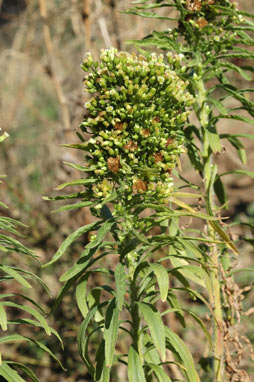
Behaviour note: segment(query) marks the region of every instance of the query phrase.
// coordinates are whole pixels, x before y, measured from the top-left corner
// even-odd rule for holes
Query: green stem
[[[221,300],[221,291],[219,275],[219,259],[216,245],[215,244],[211,252],[211,270],[210,274],[211,288],[212,292],[209,297],[213,310],[214,315],[213,320],[213,348],[214,362],[213,366],[214,374],[214,382],[223,382],[224,378],[224,359],[223,336],[223,318]],[[198,92],[197,97],[199,113],[198,116],[200,121],[203,141],[203,148],[202,152],[204,173],[204,181],[206,198],[210,204],[207,210],[209,214],[213,213],[213,203],[211,203],[209,192],[210,193],[212,178],[212,170],[214,167],[212,161],[212,153],[209,146],[209,142],[206,128],[209,124],[209,108],[206,102],[207,95],[204,83],[202,79],[199,79],[197,83],[197,88]],[[215,239],[215,232],[211,226],[209,228],[209,234],[212,239]]]
[[[143,363],[143,357],[142,350],[140,347],[140,342],[139,337],[141,320],[137,303],[138,299],[138,288],[134,279],[131,280],[130,291],[130,299],[131,301],[130,306],[130,310],[132,321],[132,328],[131,332],[132,338],[132,344],[134,348],[137,352],[138,353],[142,363]]]

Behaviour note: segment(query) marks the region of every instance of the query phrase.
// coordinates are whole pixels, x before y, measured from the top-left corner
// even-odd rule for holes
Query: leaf
[[[9,361],[7,361],[8,365],[14,365],[16,366],[24,372],[32,381],[33,382],[39,382],[39,380],[32,370],[25,365],[21,363],[17,362]]]
[[[24,379],[19,376],[17,372],[10,367],[7,363],[8,362],[2,362],[0,366],[0,375],[5,378],[8,382],[26,382]]]
[[[176,295],[171,291],[169,291],[168,296],[168,300],[170,304],[176,311],[175,313],[182,326],[185,328],[186,327],[185,320],[182,308],[181,307],[180,303]]]
[[[215,181],[213,185],[214,191],[219,201],[222,206],[226,204],[228,201],[228,200],[225,188],[223,183],[220,178],[220,176],[216,176],[216,177]]]
[[[78,339],[77,337],[78,343],[78,347],[80,355],[83,360],[86,364],[87,365],[86,355],[85,346],[85,342],[84,340],[86,336],[86,331],[89,324],[92,318],[95,314],[97,310],[99,310],[103,307],[109,303],[106,301],[97,306],[93,307],[88,313],[85,319],[80,326],[78,334]]]
[[[128,353],[128,382],[146,382],[146,380],[143,368],[141,363],[140,358],[138,354],[135,349],[131,346]]]
[[[79,179],[69,182],[64,183],[53,189],[56,190],[61,190],[66,187],[68,186],[83,185],[92,184],[96,183],[97,179],[93,178],[88,178],[84,179]]]
[[[57,213],[70,210],[79,209],[86,207],[89,207],[94,206],[94,203],[90,201],[83,201],[69,205],[62,206],[57,209],[52,211],[52,213]]]
[[[48,325],[46,320],[45,319],[38,311],[31,307],[30,306],[20,305],[10,301],[6,302],[5,301],[1,303],[3,307],[4,306],[7,306],[19,309],[24,311],[30,314],[38,320],[45,331],[48,335],[51,335],[51,331],[49,326]]]
[[[147,364],[154,373],[158,379],[159,382],[170,382],[172,381],[169,377],[164,370],[162,366],[151,363]]]
[[[6,331],[7,329],[7,316],[2,304],[1,302],[0,304],[0,325],[3,331]]]
[[[110,232],[111,229],[115,223],[115,221],[113,220],[108,220],[104,222],[104,223],[97,232],[96,239],[92,241],[86,246],[84,251],[82,252],[81,256],[77,262],[71,267],[60,277],[60,281],[67,281],[78,274],[80,272],[86,268],[89,263],[91,258],[94,254],[98,250],[100,246],[104,246],[102,241],[107,233]]]
[[[63,162],[64,164],[70,167],[83,172],[87,172],[96,170],[97,167],[95,166],[88,167],[77,164],[64,161]]]
[[[165,330],[166,336],[168,340],[167,344],[170,350],[174,349],[174,350],[180,358],[181,359],[186,370],[186,375],[188,379],[189,382],[199,382],[200,380],[198,375],[195,369],[195,365],[193,359],[189,350],[185,343],[169,328],[165,326]]]
[[[49,348],[41,342],[33,339],[29,337],[23,336],[18,334],[15,334],[11,335],[0,338],[0,343],[5,343],[14,342],[14,343],[18,341],[32,342],[33,343],[46,352],[54,359],[56,360],[63,370],[66,370],[63,366],[59,359],[55,356]]]
[[[185,198],[199,198],[203,195],[202,194],[182,192],[173,192],[170,194],[174,197]]]
[[[31,285],[16,271],[14,267],[2,265],[0,265],[0,269],[1,269],[6,273],[13,277],[16,281],[24,287],[27,288],[31,288]]]
[[[187,204],[171,196],[167,199],[169,199],[169,201],[181,207],[181,208],[185,209],[191,213],[193,217],[201,218],[207,220],[217,220],[219,219],[215,217],[207,214],[201,213],[196,211],[191,207]]]
[[[246,170],[239,170],[241,169],[238,170],[230,171],[223,173],[219,175],[220,177],[230,174],[235,174],[246,175],[252,178],[254,178],[254,172]]]
[[[173,267],[178,268],[177,270],[187,278],[198,284],[205,288],[206,284],[203,276],[203,272],[205,272],[203,269],[194,265],[189,265],[187,261],[179,258],[175,258],[175,257],[171,255],[170,258]],[[207,278],[207,273],[206,276]]]
[[[124,267],[120,262],[116,267],[115,272],[116,292],[116,301],[117,307],[121,312],[124,301],[124,297],[126,289],[126,284],[127,280]]]
[[[228,141],[235,147],[238,153],[240,159],[243,164],[246,164],[246,152],[244,148],[244,146],[240,140],[235,136],[230,136],[226,138],[228,139]]]
[[[166,351],[165,336],[164,324],[163,323],[160,314],[153,305],[151,305],[144,303],[140,303],[139,301],[138,306],[147,324],[151,334],[154,344],[158,351],[163,361],[165,360]]]
[[[231,62],[220,61],[220,66],[225,67],[231,70],[233,70],[239,73],[245,80],[250,81],[252,80],[252,77],[248,74],[245,72],[244,67],[239,67],[241,66],[236,65]]]
[[[154,273],[157,279],[160,291],[161,298],[162,302],[165,302],[167,299],[168,292],[169,286],[169,279],[167,270],[161,264],[157,263],[154,263],[150,265],[150,266]]]
[[[117,339],[118,329],[118,309],[115,303],[115,299],[112,299],[107,309],[106,314],[104,328],[104,333],[103,337],[105,341],[105,354],[106,366],[110,368],[111,368],[113,362],[115,351],[115,347]]]
[[[76,300],[80,311],[83,317],[86,318],[88,311],[89,311],[86,300],[86,287],[88,278],[90,274],[91,273],[88,273],[82,277],[79,281],[76,287]]]
[[[206,127],[207,136],[208,138],[209,144],[213,152],[216,153],[221,152],[222,147],[221,149],[220,139],[215,127],[212,125],[210,125]]]
[[[99,224],[99,222],[94,222],[87,225],[83,226],[79,228],[65,239],[61,245],[58,250],[50,261],[42,266],[42,268],[46,267],[53,264],[54,263],[64,254],[67,249],[77,238],[81,236],[85,233],[97,228]]]
[[[96,359],[96,379],[95,377],[96,382],[109,382],[110,376],[110,368],[107,367],[105,361],[105,340],[101,341],[100,345],[97,351],[95,361]]]
[[[7,365],[14,365],[16,366],[24,372],[32,381],[33,382],[39,382],[39,380],[32,370],[25,365],[21,363],[17,362],[9,361],[9,360],[5,362],[9,364]]]

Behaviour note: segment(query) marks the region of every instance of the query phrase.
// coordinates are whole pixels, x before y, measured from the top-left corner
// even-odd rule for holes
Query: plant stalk
[[[209,297],[213,310],[213,352],[214,360],[213,364],[214,382],[223,382],[224,378],[224,357],[223,334],[223,317],[221,301],[221,289],[219,275],[219,259],[216,244],[214,244],[211,253],[211,269],[210,273],[211,289],[212,291]],[[209,115],[210,109],[206,102],[207,93],[202,78],[200,78],[197,85],[198,91],[197,97],[198,101],[199,112],[198,116],[200,121],[203,138],[203,149],[202,153],[204,173],[204,182],[206,197],[209,201],[208,203],[212,202],[209,195],[213,176],[212,175],[212,170],[214,167],[212,161],[212,153],[209,147],[209,143],[207,131],[207,128],[209,124]],[[215,232],[211,225],[209,227],[209,234],[212,240],[215,239]],[[208,213],[213,215],[213,203],[211,203]]]

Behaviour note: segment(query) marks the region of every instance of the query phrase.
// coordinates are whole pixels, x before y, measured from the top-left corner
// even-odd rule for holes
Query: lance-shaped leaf
[[[161,264],[157,263],[154,263],[150,265],[150,266],[154,273],[157,279],[160,291],[161,299],[164,303],[166,301],[169,287],[169,279],[167,271]]]
[[[135,349],[131,346],[128,353],[128,381],[131,382],[146,382],[146,380],[142,364],[139,356]]]
[[[154,344],[160,355],[163,361],[165,360],[166,350],[166,344],[164,324],[163,323],[160,314],[153,305],[151,305],[144,303],[140,303],[139,301],[138,306],[147,324],[151,334]]]
[[[76,239],[84,234],[84,233],[89,232],[97,228],[99,224],[99,222],[94,222],[84,226],[83,226],[79,228],[74,232],[66,238],[57,251],[51,260],[51,261],[46,264],[45,264],[41,267],[45,267],[50,265],[54,263],[64,254],[67,249]]]
[[[0,304],[0,325],[3,331],[6,331],[7,329],[7,316],[3,306],[1,302]]]
[[[24,342],[31,342],[35,344],[44,351],[46,351],[52,358],[56,360],[63,370],[66,370],[63,366],[61,362],[52,352],[48,347],[41,342],[33,339],[29,337],[23,336],[18,334],[15,334],[11,335],[0,338],[0,343],[8,343],[12,342],[16,343],[17,341]]]
[[[20,284],[24,287],[27,288],[31,288],[31,285],[27,282],[25,278],[20,275],[15,269],[15,268],[10,266],[0,265],[0,269],[11,276]]]
[[[158,382],[172,382],[172,381],[168,375],[166,373],[161,365],[157,365],[157,364],[150,363],[148,365],[154,373],[156,376],[158,380]]]
[[[96,183],[97,179],[93,178],[88,178],[84,179],[80,179],[69,182],[64,183],[55,188],[55,190],[61,190],[66,187],[68,186],[83,185],[92,184]]]
[[[6,303],[5,301],[1,303],[3,307],[4,306],[7,306],[19,309],[24,311],[30,314],[37,319],[45,331],[48,335],[51,335],[51,331],[49,326],[48,326],[47,322],[43,316],[35,309],[29,306],[22,305],[7,301]]]
[[[124,266],[120,263],[116,266],[115,272],[116,292],[116,302],[117,306],[120,311],[122,310],[122,306],[124,301],[124,297],[126,288],[126,276]]]
[[[86,318],[88,312],[88,308],[86,300],[86,287],[88,278],[90,273],[88,273],[80,279],[76,288],[76,300],[80,311],[83,317]]]
[[[97,232],[96,239],[92,241],[86,246],[84,251],[83,251],[79,260],[61,276],[60,281],[67,281],[78,274],[80,272],[86,268],[89,263],[92,256],[96,253],[97,249],[101,246],[103,246],[103,240],[106,234],[110,231],[112,227],[115,223],[115,221],[109,220],[108,220],[104,222],[104,223]]]
[[[118,315],[119,313],[117,305],[116,307],[115,299],[114,300],[113,298],[108,307],[106,313],[104,329],[105,350],[105,354],[106,366],[110,368],[112,365],[114,357],[116,341],[117,341],[118,327]]]
[[[13,370],[8,364],[7,362],[2,362],[0,366],[0,375],[8,382],[26,382],[23,378],[18,375],[17,371]]]
[[[177,354],[177,355],[181,360],[186,371],[186,375],[188,379],[189,382],[199,382],[200,380],[195,368],[195,365],[193,359],[189,350],[185,343],[169,328],[165,327],[166,336],[168,341],[167,342],[167,347],[172,351]]]
[[[18,362],[11,361],[7,361],[8,365],[13,365],[17,367],[17,368],[21,370],[30,378],[32,382],[39,382],[39,380],[32,370],[30,368],[23,364]]]

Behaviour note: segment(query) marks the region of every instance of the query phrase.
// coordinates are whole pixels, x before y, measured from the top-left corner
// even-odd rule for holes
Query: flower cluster
[[[185,17],[185,21],[187,21],[197,28],[201,29],[207,26],[210,22],[214,22],[216,17],[221,15],[221,7],[227,8],[232,10],[237,9],[237,4],[229,0],[185,0],[181,3],[183,3],[185,7],[189,14]],[[211,33],[211,30],[208,29],[208,32]],[[224,22],[223,17],[221,22]],[[212,27],[212,24],[209,26]]]
[[[88,73],[84,81],[86,91],[96,94],[84,105],[88,112],[80,127],[83,132],[92,135],[83,145],[88,154],[86,158],[90,172],[98,181],[89,188],[94,198],[104,199],[111,195],[116,188],[124,199],[131,201],[137,195],[148,201],[151,196],[161,200],[166,198],[172,190],[173,183],[171,172],[176,165],[178,156],[183,152],[183,145],[184,139],[182,130],[188,116],[186,108],[193,103],[193,97],[186,89],[188,83],[181,80],[165,61],[163,55],[152,54],[148,57],[118,51],[113,48],[101,51],[100,62],[95,61],[89,52],[82,65],[83,70]]]

